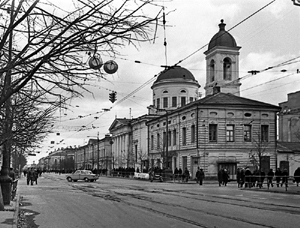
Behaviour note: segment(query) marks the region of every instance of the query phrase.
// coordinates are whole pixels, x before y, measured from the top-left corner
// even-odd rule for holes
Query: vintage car
[[[79,180],[82,180],[88,182],[88,181],[92,182],[97,180],[99,177],[95,174],[94,174],[89,170],[76,170],[74,173],[70,174],[69,173],[66,177],[66,179],[70,182],[74,181],[75,182]]]

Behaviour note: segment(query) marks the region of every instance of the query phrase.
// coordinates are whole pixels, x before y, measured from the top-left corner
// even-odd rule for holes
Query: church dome
[[[230,47],[237,47],[237,46],[236,42],[234,38],[231,34],[224,30],[226,25],[222,19],[220,25],[219,23],[219,28],[220,28],[219,32],[214,35],[210,41],[208,46],[208,50],[209,50],[217,46]]]
[[[166,80],[174,80],[179,81],[177,80],[186,81],[196,81],[192,73],[186,69],[179,66],[175,66],[166,69],[159,74],[161,75],[159,75],[154,83],[155,83]]]

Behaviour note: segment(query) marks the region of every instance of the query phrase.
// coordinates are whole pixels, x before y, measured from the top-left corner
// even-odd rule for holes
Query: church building
[[[160,115],[148,121],[148,149],[149,165],[174,170],[175,168],[188,169],[194,178],[198,166],[204,170],[206,177],[216,177],[219,169],[226,168],[229,172],[232,179],[236,179],[236,172],[238,167],[249,167],[253,169],[260,167],[265,173],[271,168],[276,169],[276,138],[277,132],[276,117],[281,107],[245,98],[240,96],[239,67],[239,52],[240,48],[231,34],[225,30],[225,25],[222,19],[218,31],[209,42],[208,49],[204,53],[206,57],[206,74],[205,97],[199,100],[198,91],[200,86],[192,73],[183,67],[177,66],[166,68],[158,77],[151,87],[153,91],[153,104],[148,107],[150,114]]]

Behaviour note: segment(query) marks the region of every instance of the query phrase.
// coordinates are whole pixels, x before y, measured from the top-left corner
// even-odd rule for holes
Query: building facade
[[[293,175],[295,170],[300,166],[300,101],[299,103],[300,97],[300,91],[288,94],[288,98],[287,101],[280,103],[281,111],[279,114],[278,123],[279,138],[277,152],[278,162],[277,167],[281,168],[281,170],[286,169],[288,170],[290,175]]]

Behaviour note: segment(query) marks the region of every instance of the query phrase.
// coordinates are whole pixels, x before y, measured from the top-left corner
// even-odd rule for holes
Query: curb
[[[20,196],[21,195],[17,194],[16,195],[15,209],[13,217],[13,221],[12,228],[17,228],[18,224],[19,210],[19,204]]]
[[[288,191],[290,190],[284,191],[278,191],[270,189],[260,189],[244,188],[239,189],[241,190],[250,191],[265,192],[278,193],[285,194],[289,194],[300,195],[300,191]]]

